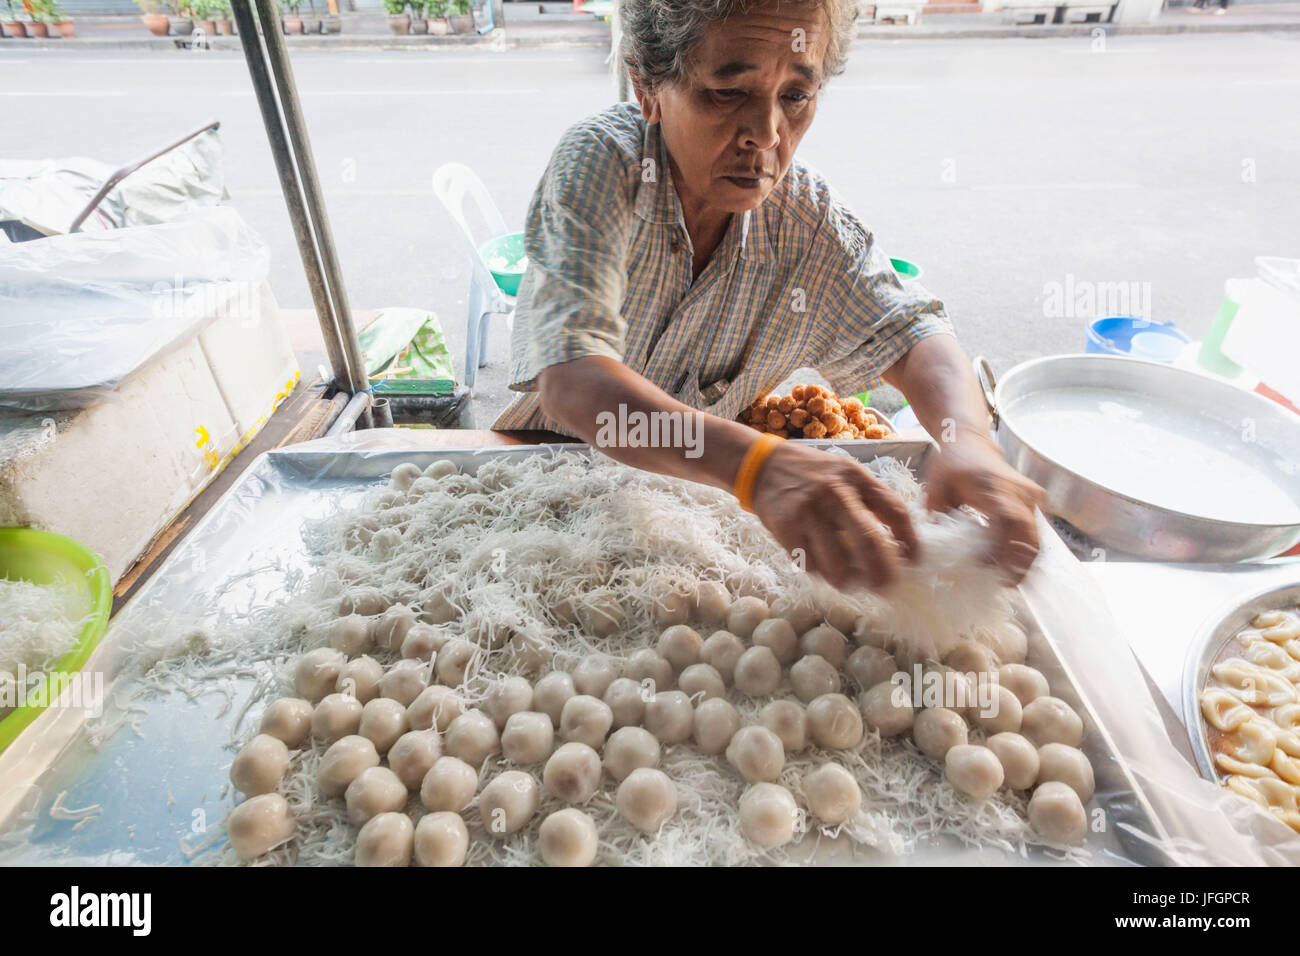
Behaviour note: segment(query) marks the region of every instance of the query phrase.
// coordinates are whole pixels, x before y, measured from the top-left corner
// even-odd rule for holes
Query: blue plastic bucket
[[[1088,353],[1127,356],[1168,363],[1173,361],[1189,342],[1189,338],[1171,324],[1154,322],[1139,317],[1123,316],[1112,316],[1092,320],[1087,327],[1085,350]]]

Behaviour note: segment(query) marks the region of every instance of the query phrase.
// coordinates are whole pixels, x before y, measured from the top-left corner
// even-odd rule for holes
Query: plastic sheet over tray
[[[235,802],[227,784],[232,742],[243,736],[258,713],[241,714],[257,688],[255,678],[230,676],[222,694],[149,696],[134,703],[133,723],[102,740],[92,741],[78,709],[54,707],[0,758],[0,862],[184,863]],[[1273,862],[1221,820],[1209,828],[1182,804],[1166,819],[1150,796],[1176,794],[1193,807],[1213,812],[1198,784],[1221,797],[1172,751],[1164,732],[1136,664],[1114,628],[1099,624],[1093,595],[1071,556],[1044,524],[1045,546],[1040,563],[1023,589],[1030,622],[1030,661],[1045,672],[1054,689],[1085,715],[1085,750],[1096,768],[1098,786],[1088,844],[1094,863]],[[302,539],[303,523],[354,505],[399,462],[450,458],[472,470],[483,459],[551,453],[545,445],[462,450],[422,446],[412,433],[386,431],[327,439],[263,455],[193,530],[120,616],[88,667],[111,676],[122,655],[122,634],[143,632],[192,613],[198,595],[212,596],[227,614],[278,600],[310,564]],[[804,840],[811,862],[885,864],[1043,864],[1057,861],[1037,849],[1024,856],[968,847],[946,838],[925,842],[912,854],[895,857],[837,840]],[[919,468],[931,447],[922,442],[863,442],[840,446],[862,460],[888,454]],[[126,678],[110,688],[120,699],[131,695]]]

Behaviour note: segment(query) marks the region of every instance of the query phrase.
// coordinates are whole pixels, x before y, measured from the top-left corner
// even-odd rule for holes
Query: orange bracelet
[[[755,481],[763,465],[771,454],[780,443],[780,439],[776,436],[762,433],[746,452],[739,467],[734,484],[733,492],[743,510],[752,513],[752,497]]]

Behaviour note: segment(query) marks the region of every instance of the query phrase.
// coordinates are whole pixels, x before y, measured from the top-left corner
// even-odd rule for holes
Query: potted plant
[[[4,32],[11,38],[22,38],[28,35],[23,21],[18,18],[22,8],[20,4],[16,9],[14,0],[6,0],[8,15],[3,21]]]
[[[28,37],[47,38],[49,34],[48,27],[43,17],[43,5],[41,0],[21,0],[23,9],[29,20],[25,25]]]
[[[472,13],[472,0],[446,0],[448,14],[447,19],[452,33],[459,34],[467,34],[475,32]]]
[[[218,34],[234,35],[234,25],[232,17],[232,9],[229,0],[216,0],[214,14]]]
[[[446,0],[425,0],[430,35],[446,35],[450,33],[450,27],[447,21],[447,7]]]
[[[317,34],[325,32],[322,20],[316,11],[315,0],[308,0],[309,16],[304,20],[305,28],[304,32],[311,34]]]
[[[43,0],[46,18],[54,27],[60,37],[70,38],[75,36],[75,26],[71,18],[67,17],[59,4],[58,0]]]
[[[194,18],[193,27],[201,30],[207,38],[216,35],[217,29],[215,20],[216,4],[211,0],[189,0],[189,8]]]
[[[174,15],[169,18],[169,22],[171,33],[182,36],[190,36],[193,31],[193,16],[188,5],[183,3],[173,6]]]
[[[412,34],[423,35],[428,33],[428,23],[425,14],[427,4],[426,0],[408,0],[408,6],[411,12],[411,25],[410,30]]]
[[[389,13],[388,20],[391,32],[396,35],[405,35],[410,32],[411,18],[407,11],[407,0],[383,0],[385,10]]]
[[[305,31],[303,21],[298,14],[298,9],[302,0],[280,0],[280,6],[285,34],[301,34]]]

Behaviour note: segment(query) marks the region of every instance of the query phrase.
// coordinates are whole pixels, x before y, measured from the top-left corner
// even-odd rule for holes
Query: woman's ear
[[[648,124],[655,124],[660,122],[660,108],[657,94],[647,88],[636,74],[630,74],[630,78],[634,92],[644,117]]]

